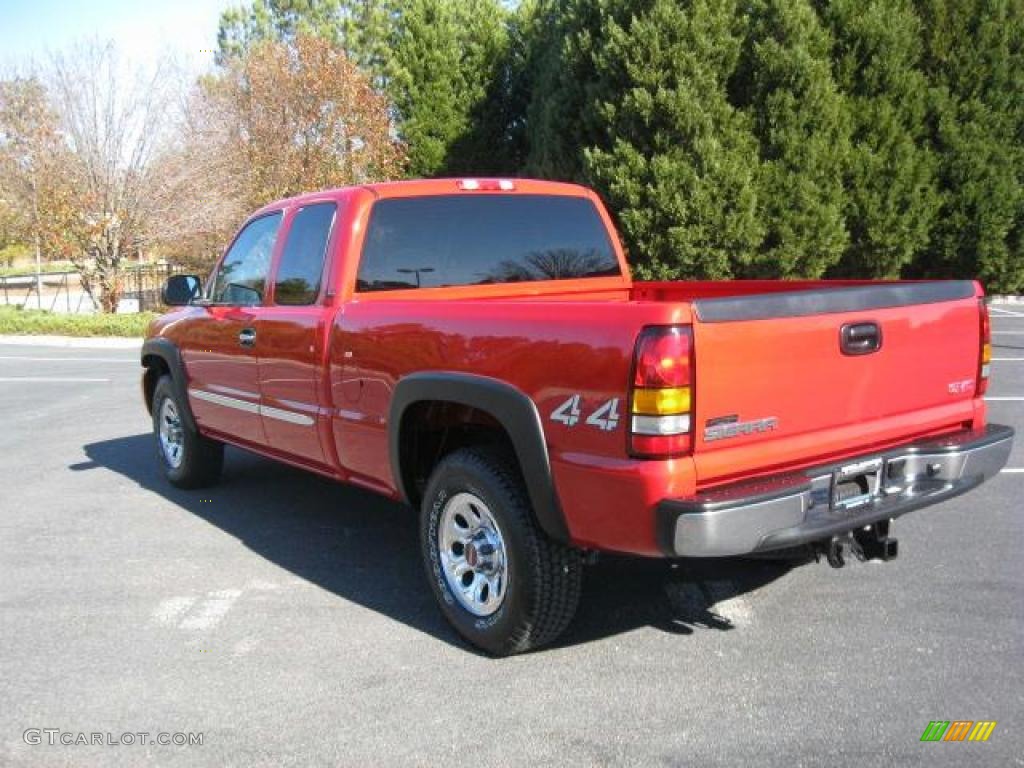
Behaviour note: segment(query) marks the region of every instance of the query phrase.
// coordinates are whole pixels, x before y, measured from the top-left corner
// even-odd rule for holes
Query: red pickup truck
[[[164,286],[164,301],[179,308],[155,320],[142,349],[143,387],[165,473],[174,485],[199,488],[218,479],[225,442],[406,502],[419,510],[422,554],[429,582],[446,617],[467,640],[493,654],[515,653],[552,641],[566,628],[577,606],[585,554],[603,550],[655,557],[720,557],[813,548],[840,566],[845,555],[889,559],[897,554],[889,520],[971,489],[998,472],[1008,458],[1014,432],[986,422],[985,392],[989,370],[989,321],[980,286],[972,281],[912,282],[821,281],[633,282],[610,218],[594,192],[576,185],[516,179],[461,179],[372,184],[305,195],[267,205],[245,223],[207,280],[177,275]]]

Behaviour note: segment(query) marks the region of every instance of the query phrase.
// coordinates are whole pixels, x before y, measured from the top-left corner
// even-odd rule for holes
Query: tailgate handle
[[[859,323],[851,323],[843,325],[840,332],[840,346],[843,354],[852,356],[870,354],[880,349],[882,342],[882,333],[878,324],[873,322],[861,322]]]

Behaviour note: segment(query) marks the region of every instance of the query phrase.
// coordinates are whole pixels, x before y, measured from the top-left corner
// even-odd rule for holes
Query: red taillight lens
[[[975,395],[979,397],[984,395],[987,391],[990,369],[990,363],[992,354],[990,313],[987,305],[982,298],[979,302],[980,322],[980,349],[977,381]]]
[[[691,334],[689,328],[673,327],[647,329],[641,336],[637,344],[634,386],[649,388],[680,387],[690,386],[690,374]]]
[[[639,458],[670,458],[688,453],[691,448],[691,436],[687,434],[660,436],[652,436],[633,434],[631,438],[631,446],[633,455]]]
[[[635,352],[633,388],[631,392],[630,454],[643,458],[668,458],[688,453],[692,447],[692,430],[691,415],[693,399],[692,366],[692,332],[688,326],[664,326],[645,329],[638,339]]]

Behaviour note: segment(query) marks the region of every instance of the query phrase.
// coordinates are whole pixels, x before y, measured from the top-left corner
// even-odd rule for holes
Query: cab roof
[[[586,187],[571,183],[523,178],[505,177],[463,177],[457,178],[427,179],[392,181],[342,187],[301,194],[269,203],[253,213],[250,218],[284,208],[306,205],[315,202],[348,198],[360,191],[367,191],[377,199],[386,198],[428,196],[447,194],[485,195],[490,194],[536,194],[596,198],[595,193]]]

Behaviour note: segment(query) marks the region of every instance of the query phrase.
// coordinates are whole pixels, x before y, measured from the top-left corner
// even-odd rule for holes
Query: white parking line
[[[228,589],[209,593],[205,602],[201,604],[198,614],[186,617],[179,625],[180,629],[208,631],[216,626],[224,617],[241,594],[242,590]]]
[[[1024,335],[1024,331],[1006,331],[994,330],[990,332],[994,335]]]
[[[127,349],[140,349],[144,340],[140,338],[110,337],[74,337],[43,335],[22,336],[0,335],[0,346],[12,346],[41,348],[88,349],[104,349],[108,350]]]
[[[153,612],[153,618],[160,623],[165,624],[171,624],[176,623],[177,619],[190,609],[195,602],[196,598],[189,596],[178,596],[163,600]]]
[[[31,383],[91,383],[110,382],[109,378],[81,378],[59,377],[0,377],[0,383],[28,382]]]
[[[244,591],[239,589],[226,589],[207,593],[205,599],[192,596],[175,596],[162,600],[152,613],[152,618],[155,622],[169,626],[176,626],[180,629],[205,631],[213,629],[221,621]]]
[[[1002,473],[1017,474],[1024,474],[1024,468],[1005,468],[1001,470]]]
[[[1008,358],[992,358],[992,362],[1020,362],[1024,361],[1024,357],[1012,357]]]
[[[1024,313],[1015,312],[998,307],[990,306],[989,308],[991,312],[999,313],[998,316],[1007,317],[1019,317],[1024,318]]]
[[[985,397],[984,399],[987,401],[1024,401],[1024,397],[1011,396],[1013,397]]]
[[[126,363],[139,364],[139,360],[132,358],[95,358],[73,357],[46,357],[18,356],[0,355],[0,360],[17,360],[47,362],[81,362]]]

